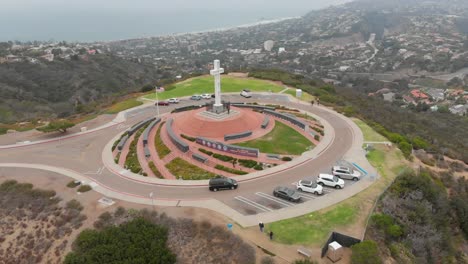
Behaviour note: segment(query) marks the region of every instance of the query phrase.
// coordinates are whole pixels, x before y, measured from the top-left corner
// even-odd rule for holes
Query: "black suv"
[[[215,191],[215,192],[222,189],[230,189],[232,190],[237,189],[238,185],[237,181],[233,179],[222,176],[218,176],[215,178],[213,178],[209,180],[209,190],[211,191]]]

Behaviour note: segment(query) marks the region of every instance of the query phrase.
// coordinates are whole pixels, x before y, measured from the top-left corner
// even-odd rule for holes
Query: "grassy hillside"
[[[111,55],[102,54],[91,56],[86,60],[81,59],[68,61],[62,60],[56,60],[52,62],[43,62],[35,64],[25,62],[21,63],[0,64],[0,123],[6,123],[44,117],[64,117],[81,112],[92,112],[102,105],[110,104],[117,96],[140,90],[144,84],[153,84],[159,75],[154,68],[147,65],[131,62]]]

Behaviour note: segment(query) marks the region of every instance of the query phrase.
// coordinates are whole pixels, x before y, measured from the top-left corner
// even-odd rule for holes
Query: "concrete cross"
[[[214,69],[210,70],[210,74],[214,76],[215,80],[214,84],[215,86],[215,102],[214,107],[220,107],[222,106],[221,99],[221,74],[224,73],[224,69],[222,68],[220,68],[220,61],[218,60],[214,60]]]

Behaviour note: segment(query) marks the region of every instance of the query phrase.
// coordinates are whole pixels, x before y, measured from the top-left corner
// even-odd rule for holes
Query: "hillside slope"
[[[154,67],[125,60],[118,57],[106,54],[91,56],[86,60],[56,60],[52,62],[28,63],[28,62],[0,64],[0,123],[5,123],[42,117],[64,117],[76,113],[80,104],[101,103],[110,100],[109,97],[124,94],[138,90],[145,84],[153,84],[160,75]]]

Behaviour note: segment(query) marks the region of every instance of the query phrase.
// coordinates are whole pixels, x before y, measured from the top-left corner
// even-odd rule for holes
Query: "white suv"
[[[312,193],[317,195],[322,194],[323,190],[323,186],[319,185],[313,181],[309,180],[302,180],[298,182],[296,186],[297,190],[301,191],[306,192]]]
[[[361,173],[348,167],[338,166],[334,166],[332,169],[332,173],[333,175],[343,179],[347,179],[356,181],[360,179],[361,175]]]
[[[250,90],[246,89],[243,89],[241,93],[239,94],[242,96],[246,98],[250,98],[251,97],[251,93]]]
[[[333,188],[339,189],[344,188],[344,181],[341,179],[333,175],[327,174],[319,174],[318,178],[317,179],[317,184],[324,186],[335,187]]]
[[[177,103],[175,104],[179,103],[179,99],[177,98],[171,98],[167,100],[169,101],[167,102],[172,103]]]
[[[206,99],[211,99],[211,94],[203,94],[202,93],[201,98]]]

